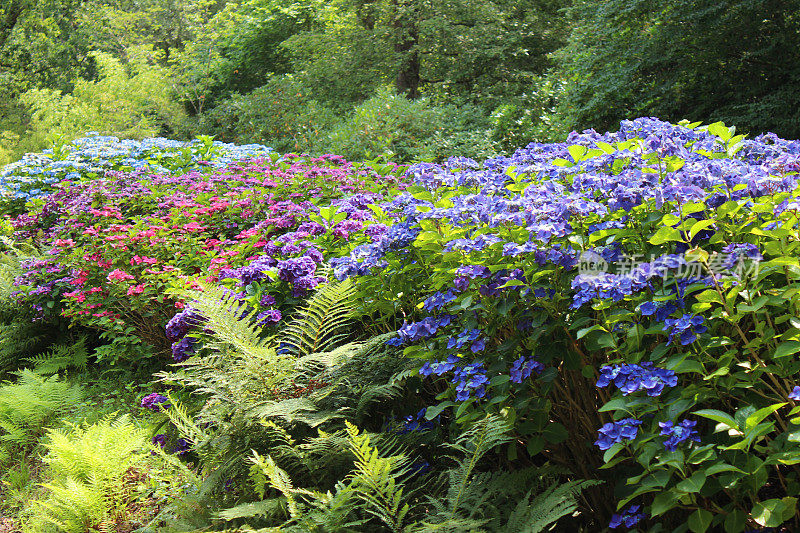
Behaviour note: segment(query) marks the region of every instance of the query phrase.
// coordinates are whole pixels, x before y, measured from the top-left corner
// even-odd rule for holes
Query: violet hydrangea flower
[[[534,373],[539,374],[544,370],[544,366],[540,362],[536,361],[531,357],[527,358],[523,356],[518,359],[514,362],[509,370],[509,373],[511,381],[518,384],[529,378]]]
[[[705,319],[701,316],[685,314],[678,319],[666,319],[663,330],[668,332],[668,345],[677,338],[683,346],[690,344],[696,340],[698,335],[707,331],[707,327],[703,325]]]
[[[698,433],[694,428],[697,421],[684,420],[675,425],[672,421],[662,422],[658,423],[661,429],[660,435],[669,437],[664,443],[666,450],[671,452],[676,450],[678,445],[682,442],[690,440],[700,443],[700,438]]]
[[[638,428],[643,422],[634,418],[627,418],[617,421],[604,424],[598,431],[598,438],[594,443],[601,450],[607,450],[615,444],[628,440],[634,440],[638,434]]]
[[[641,519],[646,518],[645,513],[641,511],[641,505],[633,505],[619,513],[612,514],[612,518],[609,524],[609,528],[614,529],[624,525],[627,528],[631,528],[638,524]]]
[[[164,396],[157,393],[151,393],[143,398],[141,401],[141,407],[157,412],[164,408],[164,409],[169,408],[168,398]]]
[[[674,371],[657,367],[652,362],[644,362],[639,364],[607,365],[600,368],[600,376],[597,382],[598,387],[606,387],[612,383],[626,396],[640,390],[645,390],[648,396],[655,397],[659,396],[666,387],[673,387],[677,385],[678,379]]]

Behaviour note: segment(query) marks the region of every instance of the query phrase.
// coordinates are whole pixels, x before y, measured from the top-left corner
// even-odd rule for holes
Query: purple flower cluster
[[[682,442],[689,440],[700,443],[700,438],[698,433],[694,428],[697,422],[686,419],[675,425],[672,421],[662,422],[658,423],[661,429],[660,435],[668,437],[664,444],[666,450],[671,452],[676,450],[678,445]]]
[[[520,282],[523,284],[527,284],[523,271],[520,269],[515,269],[511,271],[502,270],[495,273],[491,278],[489,282],[479,287],[479,293],[483,296],[498,296],[511,287],[503,287],[508,283],[514,281]]]
[[[200,325],[206,320],[195,310],[188,306],[172,317],[168,322],[166,326],[166,334],[169,339],[175,341],[185,336],[191,329]]]
[[[425,416],[427,408],[423,408],[414,415],[409,415],[403,418],[399,426],[394,429],[394,433],[401,435],[416,431],[427,431],[432,429],[438,425],[438,416],[431,420],[427,420]]]
[[[189,358],[196,352],[197,348],[198,339],[187,335],[172,344],[172,353],[174,361],[181,362]]]
[[[143,398],[141,401],[141,407],[157,412],[164,408],[164,409],[169,408],[168,398],[164,396],[157,393],[151,393]]]
[[[485,395],[485,386],[489,381],[486,375],[486,370],[481,362],[474,362],[455,369],[453,383],[456,384],[456,401],[468,401],[472,395],[476,398],[483,398]]]
[[[460,349],[466,345],[470,344],[470,349],[473,353],[477,353],[485,348],[485,342],[481,337],[481,330],[477,329],[468,330],[464,329],[458,335],[448,338],[447,349]]]
[[[722,253],[727,255],[727,256],[722,268],[729,270],[733,270],[740,261],[744,259],[748,259],[752,261],[761,261],[763,257],[758,247],[750,243],[732,243],[727,245],[722,249]]]
[[[518,384],[529,378],[533,373],[540,374],[544,369],[544,365],[530,357],[527,358],[523,356],[514,361],[509,370],[509,373],[511,381]]]
[[[651,288],[651,279],[656,278],[663,278],[668,271],[678,268],[686,263],[682,255],[668,254],[655,259],[651,262],[638,265],[629,273],[621,275],[605,272],[594,275],[577,275],[572,282],[572,287],[575,291],[572,307],[578,308],[596,298],[601,299],[609,298],[616,302],[641,291]]]
[[[608,528],[615,529],[623,526],[629,529],[632,528],[643,519],[646,518],[646,514],[642,510],[641,505],[633,505],[628,508],[617,514],[618,513],[613,514]]]
[[[436,334],[438,330],[451,324],[455,317],[447,314],[442,315],[427,317],[418,322],[406,323],[397,331],[398,337],[387,341],[387,344],[398,346],[404,344],[412,343],[418,340],[431,337]]]
[[[463,361],[457,355],[450,355],[445,361],[429,362],[425,362],[419,370],[420,375],[426,377],[432,374],[438,375],[442,375],[449,372],[454,372],[452,383],[456,385],[456,399],[459,401],[465,401],[469,399],[473,396],[476,398],[483,398],[486,392],[485,387],[488,381],[483,363],[478,361],[461,366],[457,366]]]
[[[665,323],[663,330],[668,332],[668,345],[677,338],[682,346],[690,344],[696,340],[697,336],[707,331],[707,327],[703,325],[704,321],[704,317],[689,314],[685,314],[678,319],[673,319],[669,318],[664,321]]]
[[[457,294],[452,289],[445,292],[438,291],[434,293],[425,300],[422,307],[428,312],[433,312],[438,310],[455,300],[457,298]]]
[[[643,316],[650,316],[655,315],[656,320],[660,322],[664,321],[673,313],[678,310],[678,306],[673,301],[665,302],[648,301],[641,304],[638,309]]]
[[[634,418],[626,418],[618,421],[604,424],[598,431],[598,438],[594,444],[598,446],[600,450],[608,450],[615,444],[633,440],[637,437],[639,427],[643,422]]]
[[[600,376],[597,382],[597,386],[603,388],[613,383],[625,396],[643,389],[648,396],[655,397],[661,395],[665,387],[676,387],[678,379],[674,371],[656,367],[651,361],[638,364],[607,365],[600,368]]]
[[[310,257],[305,256],[297,258],[289,259],[277,262],[278,276],[282,280],[289,282],[294,282],[299,279],[313,274],[316,270],[318,264]]]
[[[796,401],[800,400],[800,386],[795,386],[792,391],[788,394],[788,398]]]

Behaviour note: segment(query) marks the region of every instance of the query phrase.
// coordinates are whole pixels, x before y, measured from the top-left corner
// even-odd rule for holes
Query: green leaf
[[[744,431],[748,431],[757,425],[768,416],[787,404],[783,401],[782,403],[774,404],[758,410],[747,417],[745,423]]]
[[[717,122],[708,126],[708,132],[718,137],[723,141],[728,141],[733,135],[730,129],[722,122]]]
[[[440,414],[445,409],[449,407],[457,405],[456,403],[449,401],[445,401],[447,402],[442,402],[437,405],[433,406],[427,408],[425,412],[425,418],[430,421]]]
[[[570,436],[567,430],[562,424],[553,422],[551,423],[544,429],[543,434],[544,437],[548,442],[556,444],[563,442]]]
[[[733,417],[730,415],[721,411],[712,409],[695,411],[693,414],[718,422],[726,426],[730,429],[734,429],[738,427],[738,425]]]
[[[651,506],[651,515],[654,517],[658,516],[674,508],[678,500],[678,495],[673,491],[665,491],[655,496],[655,497]]]
[[[692,225],[690,232],[690,240],[694,238],[699,232],[713,225],[717,221],[714,219],[707,219],[705,220],[701,220]]]
[[[695,533],[704,533],[710,525],[713,518],[713,514],[705,509],[698,509],[688,517],[688,523],[690,530]]]
[[[649,242],[654,245],[663,244],[670,241],[674,241],[683,242],[683,239],[680,233],[677,229],[665,226],[662,226],[649,240]]]
[[[677,489],[683,492],[690,493],[699,492],[704,485],[707,477],[705,473],[701,471],[696,472],[690,477],[683,480],[676,485]]]
[[[771,499],[755,504],[751,511],[752,519],[760,525],[764,527],[776,527],[781,525],[784,521],[783,517],[786,510],[786,503],[779,499]]]
[[[575,162],[579,162],[587,152],[587,148],[581,145],[573,145],[568,147],[568,151]]]
[[[617,442],[612,445],[609,449],[604,452],[603,459],[603,463],[607,463],[617,455],[625,446],[621,443]]]
[[[740,533],[744,530],[746,523],[746,516],[744,512],[738,509],[733,509],[726,517],[724,523],[724,528],[726,533]]]
[[[711,476],[719,473],[728,472],[737,472],[742,474],[746,474],[744,471],[732,465],[724,463],[720,463],[711,466],[704,470],[707,476]]]
[[[800,341],[785,341],[779,345],[775,352],[773,356],[775,359],[791,355],[800,351]]]

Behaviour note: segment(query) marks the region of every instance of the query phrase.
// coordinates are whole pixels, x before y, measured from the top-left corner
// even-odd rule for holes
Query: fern
[[[529,491],[517,505],[511,515],[502,533],[539,533],[562,517],[572,513],[578,508],[577,497],[582,489],[601,483],[598,481],[571,481],[561,484],[555,481],[542,493],[533,495],[533,490]]]
[[[35,373],[46,375],[56,374],[69,368],[75,368],[82,371],[86,369],[89,355],[86,345],[86,337],[81,337],[75,343],[67,345],[63,344],[56,345],[50,348],[47,352],[25,359],[26,362],[32,365]]]
[[[14,446],[26,448],[36,443],[41,435],[45,425],[72,406],[79,402],[83,394],[81,387],[77,385],[71,385],[59,379],[58,376],[48,377],[41,376],[29,370],[23,370],[17,373],[18,381],[0,386],[0,443],[1,447],[10,447]]]
[[[136,496],[129,487],[122,488],[124,475],[134,466],[151,457],[149,444],[144,431],[134,426],[127,415],[116,419],[107,417],[98,423],[90,426],[75,426],[67,430],[51,430],[45,447],[48,453],[43,459],[47,470],[45,474],[51,481],[43,485],[47,492],[47,498],[30,502],[28,514],[32,515],[28,526],[31,531],[47,531],[47,524],[55,525],[61,533],[83,533],[91,528],[125,514],[129,504]]]
[[[378,518],[383,522],[394,532],[399,532],[403,530],[403,523],[410,509],[409,504],[404,501],[403,485],[397,480],[408,472],[407,466],[410,460],[403,454],[387,457],[382,457],[379,451],[370,444],[369,436],[365,434],[359,434],[359,429],[346,421],[346,427],[349,437],[351,447],[356,458],[355,467],[355,472],[352,478],[352,484],[356,492],[366,505],[365,510]]]
[[[346,330],[355,307],[356,288],[351,279],[345,281],[325,284],[320,287],[293,318],[289,324],[282,333],[281,340],[287,352],[297,357],[303,357],[313,353],[328,352],[348,336]]]
[[[450,471],[450,489],[448,493],[449,513],[449,518],[454,519],[461,507],[466,492],[470,482],[470,477],[481,458],[490,450],[499,445],[510,441],[509,433],[510,429],[508,424],[495,415],[490,415],[461,434],[455,444],[450,445],[450,447],[464,454],[468,460],[461,461],[456,469]]]

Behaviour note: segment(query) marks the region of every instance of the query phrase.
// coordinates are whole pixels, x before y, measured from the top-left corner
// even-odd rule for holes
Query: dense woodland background
[[[625,117],[649,115],[668,120],[723,120],[749,134],[772,131],[786,138],[800,137],[800,0],[687,1],[619,0],[300,0],[1,0],[0,5],[0,164],[14,160],[22,153],[44,148],[59,136],[72,137],[90,130],[127,137],[161,135],[182,139],[206,133],[224,141],[265,143],[280,151],[333,152],[353,158],[373,158],[385,153],[397,160],[440,159],[454,153],[478,158],[531,142],[560,139],[571,130],[614,128]]]

